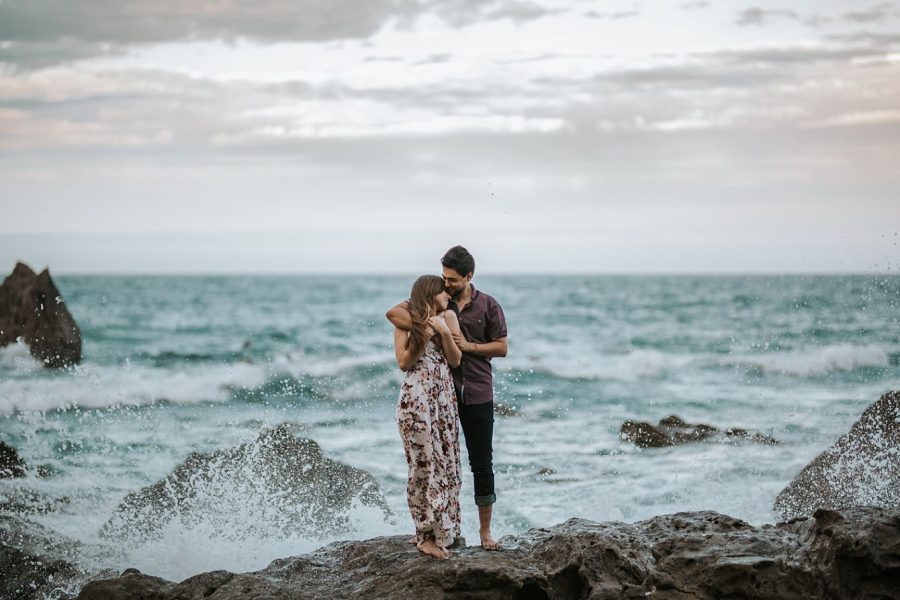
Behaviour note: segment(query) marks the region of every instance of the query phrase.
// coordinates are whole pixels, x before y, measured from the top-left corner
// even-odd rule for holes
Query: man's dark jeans
[[[492,441],[494,417],[493,412],[493,401],[481,404],[469,405],[459,404],[459,415],[474,481],[475,504],[480,506],[493,504],[496,500],[492,462]]]

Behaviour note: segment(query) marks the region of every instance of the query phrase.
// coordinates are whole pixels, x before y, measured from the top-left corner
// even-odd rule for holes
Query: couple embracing
[[[494,298],[475,289],[471,282],[475,267],[474,257],[464,248],[456,245],[441,259],[443,276],[423,275],[413,284],[409,300],[390,309],[386,315],[394,326],[394,346],[398,365],[405,373],[397,409],[397,417],[408,466],[407,500],[416,531],[415,543],[421,552],[437,558],[449,558],[449,548],[460,535],[460,459],[459,430],[461,424],[474,480],[475,503],[478,509],[481,546],[489,551],[500,548],[491,532],[491,520],[495,494],[492,462],[493,398],[491,358],[507,356],[507,329],[502,309]]]

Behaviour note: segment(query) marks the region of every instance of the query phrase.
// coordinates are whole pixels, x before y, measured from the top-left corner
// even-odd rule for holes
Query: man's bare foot
[[[440,546],[433,540],[426,540],[416,545],[419,551],[427,555],[440,559],[447,559],[450,557],[450,553],[444,548]]]
[[[480,532],[481,545],[483,549],[492,551],[493,550],[498,550],[501,548],[500,545],[492,536],[490,529],[481,529]]]

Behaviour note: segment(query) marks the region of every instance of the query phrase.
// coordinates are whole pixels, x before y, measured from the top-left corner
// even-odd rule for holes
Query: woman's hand
[[[434,331],[444,336],[452,335],[451,334],[450,330],[445,320],[442,316],[438,315],[437,316],[433,316],[428,319],[428,323]]]

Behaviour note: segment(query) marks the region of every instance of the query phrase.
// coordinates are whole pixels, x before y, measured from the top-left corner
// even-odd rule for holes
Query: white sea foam
[[[235,387],[256,387],[265,382],[267,374],[264,365],[237,363],[225,365],[205,365],[197,369],[171,370],[162,373],[157,369],[141,366],[98,366],[87,363],[38,378],[11,378],[0,380],[0,415],[20,411],[42,411],[74,407],[95,408],[119,405],[140,405],[165,400],[175,402],[223,401],[230,397],[229,389]]]
[[[842,371],[846,372],[865,367],[888,367],[890,351],[881,345],[865,345],[837,344],[820,347],[793,351],[751,355],[733,356],[722,363],[728,365],[759,367],[766,373],[802,376],[815,376]]]
[[[542,371],[564,379],[610,380],[633,382],[641,379],[661,377],[667,373],[684,367],[700,359],[694,356],[642,349],[619,354],[607,353],[583,353],[575,357],[561,349],[551,351],[515,356],[503,362],[501,368],[511,368],[526,371]]]
[[[14,342],[4,347],[0,348],[0,371],[12,372],[20,375],[39,372],[43,367],[40,361],[31,355],[28,345],[20,338]]]
[[[236,502],[231,505],[232,513],[227,515],[227,523],[253,524],[237,535],[223,535],[223,514],[198,515],[195,521],[187,526],[179,521],[174,521],[161,531],[160,537],[124,549],[117,568],[135,567],[144,572],[178,582],[197,573],[220,569],[225,569],[238,573],[262,569],[273,560],[306,553],[339,539],[365,539],[377,536],[402,533],[398,526],[387,523],[379,511],[363,507],[354,508],[349,515],[352,524],[349,530],[336,535],[319,537],[308,537],[300,534],[285,536],[283,531],[267,528],[265,517],[256,511],[242,509],[248,502]]]
[[[357,368],[385,366],[393,363],[393,353],[385,352],[367,352],[360,354],[352,354],[329,360],[324,360],[320,357],[299,352],[282,354],[273,358],[271,363],[274,368],[282,372],[286,372],[296,377],[308,376],[315,377],[334,376]]]

